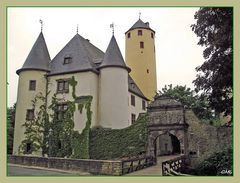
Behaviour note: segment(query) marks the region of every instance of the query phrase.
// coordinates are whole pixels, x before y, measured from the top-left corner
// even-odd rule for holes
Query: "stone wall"
[[[79,159],[75,159],[55,158],[38,157],[28,156],[21,156],[9,155],[8,158],[8,163],[25,165],[30,166],[34,166],[50,168],[61,169],[65,170],[82,171],[88,172],[93,174],[110,175],[122,175],[122,162],[120,161],[97,160]]]
[[[199,163],[210,156],[215,152],[223,150],[223,149],[232,148],[232,127],[224,127],[226,126],[218,127],[212,126],[204,123],[200,121],[199,120],[192,111],[188,110],[187,112],[186,110],[186,121],[189,125],[188,131],[189,147],[188,145],[189,152],[191,156],[191,164],[193,167],[198,165],[198,163]]]

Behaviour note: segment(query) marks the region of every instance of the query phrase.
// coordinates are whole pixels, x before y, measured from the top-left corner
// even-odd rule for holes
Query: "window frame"
[[[65,114],[68,109],[68,107],[67,103],[58,103],[57,106],[56,116],[57,120],[63,120],[65,118]]]
[[[138,36],[142,36],[143,35],[143,31],[142,30],[138,30]]]
[[[135,106],[136,105],[136,101],[135,96],[131,94],[131,102],[130,100],[131,106]]]
[[[29,80],[29,91],[36,91],[36,80]]]
[[[66,64],[70,64],[72,61],[72,57],[70,56],[67,56],[65,57],[64,58],[63,64],[65,65]]]
[[[134,124],[136,121],[136,114],[132,113],[131,114],[131,124]]]
[[[142,110],[146,110],[146,101],[144,100],[142,100]]]
[[[69,93],[69,79],[60,79],[55,81],[57,81],[57,93]],[[62,84],[61,88],[60,85],[60,84]]]
[[[29,120],[34,120],[35,116],[34,111],[34,109],[27,109],[26,116],[26,120],[31,121]]]
[[[155,33],[151,32],[151,38],[155,39],[154,38],[154,34]]]

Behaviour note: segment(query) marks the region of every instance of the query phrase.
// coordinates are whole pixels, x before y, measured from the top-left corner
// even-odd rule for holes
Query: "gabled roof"
[[[129,31],[137,28],[141,28],[148,29],[154,32],[155,34],[155,31],[151,29],[148,22],[144,23],[140,18],[128,31],[127,30],[125,34]]]
[[[55,75],[64,73],[68,73],[85,71],[89,71],[98,72],[95,63],[99,62],[103,59],[104,53],[99,49],[90,43],[89,41],[78,34],[76,34],[67,44],[54,58],[51,62],[50,65],[51,71],[49,75]],[[67,56],[71,59],[70,63],[66,64],[64,64],[64,60]]]
[[[27,70],[36,70],[49,71],[49,63],[51,59],[50,58],[46,43],[42,32],[41,32],[38,37],[32,48],[30,52],[21,69],[17,70],[17,74],[18,74],[22,71]]]
[[[115,35],[113,35],[108,46],[106,51],[104,55],[104,58],[100,66],[99,65],[99,69],[106,67],[121,67],[127,69],[129,73],[130,72],[130,68],[126,66],[126,65],[122,56],[121,52],[114,36]]]
[[[149,101],[149,99],[147,99],[137,85],[130,75],[128,75],[128,85],[129,91],[144,99]]]

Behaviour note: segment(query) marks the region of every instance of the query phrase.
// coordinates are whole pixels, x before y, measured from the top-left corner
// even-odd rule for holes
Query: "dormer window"
[[[71,63],[72,59],[70,56],[66,56],[68,57],[64,57],[64,61],[63,64],[67,64]]]

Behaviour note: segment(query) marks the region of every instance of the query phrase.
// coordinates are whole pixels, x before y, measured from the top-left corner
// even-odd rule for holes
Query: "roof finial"
[[[77,35],[78,33],[78,23],[77,25]]]
[[[141,17],[141,12],[139,12],[139,20]]]
[[[111,25],[110,23],[110,28],[112,28],[112,33],[114,36],[114,26],[115,26],[113,22]]]
[[[41,31],[42,33],[43,25],[43,20],[40,19],[39,21],[41,25]]]

